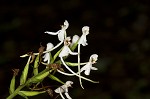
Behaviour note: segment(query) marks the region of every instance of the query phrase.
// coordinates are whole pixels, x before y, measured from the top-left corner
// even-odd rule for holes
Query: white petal
[[[56,31],[58,32],[51,32],[45,31],[47,32],[43,32],[51,35],[56,35],[60,32]]]
[[[47,47],[46,50],[49,50],[53,48],[55,46],[51,43],[47,43]]]
[[[90,62],[95,63],[98,59],[98,55],[96,54],[92,54],[90,57],[90,61],[89,59]]]
[[[91,67],[91,70],[97,70],[99,69],[95,67]]]
[[[64,40],[65,32],[64,30],[60,30],[59,34],[58,32],[58,37],[59,41],[63,41]]]
[[[61,92],[62,93],[63,91],[64,90],[59,87],[53,91],[55,91],[55,93],[60,93]],[[59,90],[60,90],[60,91],[59,92]]]
[[[89,33],[89,26],[84,26],[82,29],[82,31],[84,35],[88,35]]]
[[[63,85],[54,90],[56,93],[60,93],[58,92],[65,93],[63,92],[67,93],[68,91],[68,87],[72,87],[70,86],[74,83],[72,81],[68,81]]]
[[[91,63],[89,62],[81,68],[80,72],[81,72],[90,68],[91,67]]]
[[[78,44],[82,44],[84,46],[89,45],[87,44],[86,35],[82,35],[78,43]]]
[[[60,53],[59,56],[60,57],[68,56],[69,55],[68,46],[64,46],[64,47]]]
[[[72,42],[73,44],[76,43],[79,38],[79,36],[78,35],[74,35],[72,39]]]
[[[68,91],[68,89],[65,84],[61,86],[54,90],[56,93],[61,93],[59,92],[63,93],[66,92],[66,88]]]
[[[68,46],[64,46],[64,47],[60,53],[59,56],[60,57],[68,56],[69,54],[73,55],[77,55],[79,53],[73,52],[72,52]]]
[[[72,81],[68,81],[64,84],[68,87],[72,87],[70,86],[74,83]]]
[[[86,69],[84,73],[86,74],[84,75],[89,75],[90,73],[90,68]]]
[[[65,20],[64,25],[64,29],[66,30],[69,26],[69,24],[67,20]]]
[[[50,54],[49,53],[45,53],[44,57],[43,55],[44,61],[43,59],[44,62],[49,61],[47,62],[49,65],[50,61]]]

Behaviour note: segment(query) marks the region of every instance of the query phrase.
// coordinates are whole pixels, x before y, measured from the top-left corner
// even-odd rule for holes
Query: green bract
[[[11,95],[14,91],[15,89],[15,76],[13,76],[10,84],[10,88],[9,91]]]
[[[34,75],[37,75],[38,73],[38,69],[39,63],[40,59],[39,61],[40,57],[40,54],[38,54],[35,60],[34,65],[33,71]]]
[[[51,74],[49,74],[49,78],[51,78],[51,79],[61,83],[64,84],[64,82],[63,82],[58,78],[55,76]]]
[[[29,67],[31,56],[29,56],[26,66],[25,66],[20,79],[20,85],[24,84],[26,81],[28,73]]]

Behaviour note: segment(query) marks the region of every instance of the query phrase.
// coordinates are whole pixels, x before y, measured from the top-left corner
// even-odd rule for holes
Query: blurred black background
[[[60,29],[60,25],[63,25],[64,20],[68,20],[70,25],[67,31],[68,35],[72,37],[75,33],[80,36],[82,33],[81,28],[86,25],[90,26],[90,33],[87,37],[89,46],[82,47],[81,53],[83,61],[88,61],[91,54],[96,53],[99,55],[99,60],[94,66],[98,68],[98,71],[92,71],[89,77],[94,80],[98,80],[101,82],[98,84],[93,84],[87,81],[83,81],[83,85],[85,86],[85,90],[82,90],[80,86],[77,78],[74,79],[74,83],[73,88],[71,88],[69,92],[73,99],[139,99],[150,99],[150,64],[150,59],[149,55],[150,49],[150,28],[150,18],[149,20],[150,12],[150,0],[61,0],[63,1],[55,0],[37,0],[33,1],[25,0],[0,0],[0,47],[0,95],[1,99],[5,99],[9,94],[9,85],[12,75],[11,68],[23,68],[27,59],[23,59],[18,56],[31,51],[37,52],[41,42],[44,46],[48,42],[58,43],[57,40],[57,36],[51,36],[44,33],[46,31],[56,31]],[[34,98],[51,98],[46,94]],[[19,81],[19,75],[18,77],[18,83]],[[62,81],[66,81],[67,77],[66,79]]]

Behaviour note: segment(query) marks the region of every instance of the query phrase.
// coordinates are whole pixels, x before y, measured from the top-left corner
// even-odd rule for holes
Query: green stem
[[[29,82],[28,80],[25,84],[19,86],[11,95],[6,98],[7,99],[11,99],[15,97],[22,88],[23,88],[28,84],[29,84]],[[27,83],[27,82],[28,82],[28,83]]]
[[[23,85],[20,85],[13,93],[9,95],[6,99],[12,99],[13,98],[18,94],[20,90],[29,84],[33,82],[31,82],[37,75],[36,75],[26,81]],[[48,71],[50,69],[46,69],[42,71],[38,74],[39,75],[40,75]]]

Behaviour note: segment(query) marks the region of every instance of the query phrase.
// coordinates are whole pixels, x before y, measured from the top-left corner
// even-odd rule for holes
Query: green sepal
[[[14,92],[15,88],[15,76],[13,76],[10,83],[9,93],[12,94]]]
[[[51,79],[61,83],[64,84],[64,82],[60,80],[60,79],[55,76],[51,74],[50,73],[48,77],[51,78]]]
[[[38,68],[39,64],[40,54],[38,54],[36,58],[34,63],[33,74],[36,75],[38,74]]]
[[[34,96],[47,92],[45,91],[19,91],[19,93],[21,93],[26,96]]]
[[[20,80],[20,85],[24,84],[26,81],[28,73],[29,67],[31,56],[29,56],[26,66],[25,65],[23,72],[22,70],[22,74]]]

